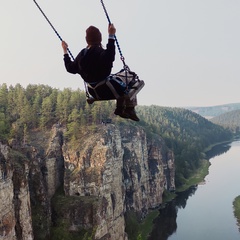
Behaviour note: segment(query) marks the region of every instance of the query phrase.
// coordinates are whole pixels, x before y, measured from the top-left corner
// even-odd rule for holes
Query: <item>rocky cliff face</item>
[[[0,238],[3,239],[16,239],[15,226],[16,222],[15,218],[14,203],[13,205],[14,189],[12,179],[12,175],[13,175],[10,161],[7,161],[9,152],[7,146],[0,143],[0,163],[1,168],[0,179],[1,177],[0,184],[0,203],[1,201],[0,208]]]
[[[50,239],[51,226],[55,235],[59,226],[66,229],[73,234],[82,234],[83,229],[92,231],[92,239],[127,240],[124,215],[128,210],[135,210],[142,218],[146,215],[149,209],[159,206],[162,202],[162,197],[164,189],[174,189],[174,155],[165,145],[161,138],[147,138],[143,129],[137,127],[119,126],[112,124],[98,126],[96,130],[88,132],[84,131],[78,140],[74,142],[69,142],[64,139],[64,130],[57,125],[53,127],[51,132],[43,134],[38,132],[31,134],[28,140],[28,145],[21,148],[14,144],[11,148],[21,149],[22,155],[9,157],[9,148],[2,143],[0,158],[0,170],[2,177],[0,181],[0,201],[5,203],[0,206],[0,239]]]
[[[96,239],[106,238],[103,239],[126,239],[124,228],[124,213],[129,210],[133,210],[139,213],[143,218],[150,208],[154,208],[158,206],[162,203],[162,197],[164,189],[174,189],[174,157],[172,152],[167,149],[164,143],[161,139],[147,140],[145,132],[141,128],[129,127],[125,126],[120,128],[110,124],[106,126],[102,125],[95,134],[88,134],[81,139],[75,150],[68,144],[64,145],[63,150],[66,171],[65,178],[65,193],[72,196],[95,196],[98,200],[100,206],[96,215],[98,216],[96,234]]]
[[[31,209],[29,189],[28,182],[28,178],[29,164],[26,158],[21,154],[10,151],[9,147],[5,144],[0,143],[0,203],[0,239],[12,240],[17,239],[33,239]]]

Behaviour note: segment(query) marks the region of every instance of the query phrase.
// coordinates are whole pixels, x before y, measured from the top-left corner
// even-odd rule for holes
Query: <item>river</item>
[[[165,208],[161,209],[159,217],[154,220],[154,228],[148,240],[240,240],[240,232],[238,228],[236,219],[233,212],[233,201],[240,193],[240,141],[234,141],[234,142],[217,146],[207,153],[208,158],[211,163],[209,169],[209,173],[206,177],[203,183],[191,188],[184,192],[179,194],[176,199],[167,204]]]

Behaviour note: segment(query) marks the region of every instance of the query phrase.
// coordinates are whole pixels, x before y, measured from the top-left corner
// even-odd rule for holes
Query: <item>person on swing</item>
[[[98,28],[91,26],[86,29],[86,37],[87,47],[81,50],[74,61],[71,60],[68,54],[68,44],[64,41],[62,41],[62,46],[64,54],[64,62],[66,70],[70,73],[75,74],[80,74],[84,81],[90,84],[100,82],[106,79],[111,73],[111,72],[115,58],[115,37],[116,30],[113,24],[108,25],[108,35],[109,33],[108,42],[105,50],[102,47],[102,35]],[[135,107],[137,103],[136,97],[131,100],[123,97],[117,98],[116,108],[114,114],[119,116],[123,118],[130,119],[134,121],[139,121],[135,111]]]

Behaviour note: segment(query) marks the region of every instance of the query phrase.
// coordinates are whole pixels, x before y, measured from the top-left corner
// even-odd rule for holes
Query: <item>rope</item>
[[[62,38],[50,21],[43,11],[39,5],[36,1],[37,0],[33,0],[35,4],[38,8],[49,24],[54,31],[58,38],[62,41],[64,40]],[[125,59],[123,55],[118,41],[116,35],[114,35],[114,38],[120,55],[120,59],[122,60],[124,67],[125,71],[128,71],[129,69],[125,62]],[[100,0],[106,16],[109,23],[110,25],[111,23],[111,21],[107,11],[104,2],[103,4],[103,0]],[[89,98],[90,96],[90,95],[87,89],[87,85],[85,81],[84,82],[85,91],[86,93],[86,97]],[[74,61],[74,59],[73,55],[69,49],[67,47],[67,50],[73,61]]]
[[[41,8],[35,0],[33,0],[36,5],[40,11],[47,21],[54,31],[60,40],[63,41],[63,40],[59,34],[50,21]],[[74,62],[74,58],[70,50],[68,48],[67,50],[71,57]]]
[[[114,35],[115,41],[120,55],[120,59],[122,60],[124,67],[125,68],[127,68],[127,66],[125,62],[125,59],[123,55],[118,41],[116,35]],[[107,19],[110,25],[111,23],[112,25],[112,23],[108,14],[107,10],[103,1],[104,0],[100,0],[104,11]]]
[[[33,0],[36,5],[49,24],[54,31],[57,36],[60,40],[61,41],[63,41],[62,37],[60,35],[54,27],[48,18],[43,11],[39,5],[36,1],[37,0]],[[84,85],[87,98],[89,98],[89,94],[87,88],[87,86],[84,80]],[[73,61],[75,60],[73,56],[73,55],[69,49],[68,47],[67,50]]]

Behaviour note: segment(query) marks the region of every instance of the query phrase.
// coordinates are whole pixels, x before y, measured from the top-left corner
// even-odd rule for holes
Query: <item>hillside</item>
[[[214,106],[204,107],[186,107],[186,109],[190,110],[196,113],[197,113],[202,116],[209,119],[231,111],[240,109],[240,103],[234,103],[230,104],[227,104]]]
[[[211,119],[211,123],[212,122],[215,124],[217,124],[226,128],[230,129],[235,132],[238,133],[240,128],[240,110],[234,110],[220,115]]]
[[[169,149],[173,150],[176,157],[176,164],[177,168],[176,175],[176,185],[179,186],[185,182],[200,166],[202,157],[201,153],[210,145],[219,142],[228,140],[232,137],[230,132],[195,113],[189,110],[181,108],[171,108],[155,106],[138,106],[136,111],[142,121],[137,123],[117,117],[113,114],[115,106],[115,101],[107,101],[97,102],[91,105],[86,103],[85,92],[78,90],[74,91],[70,89],[65,89],[61,91],[44,85],[28,85],[26,89],[19,85],[8,87],[4,83],[0,89],[0,136],[3,139],[14,139],[20,142],[27,142],[29,138],[29,131],[36,129],[46,130],[57,124],[66,128],[64,136],[68,141],[77,142],[84,128],[89,127],[93,130],[101,124],[104,119],[112,119],[113,124],[118,125],[141,126],[149,137],[163,138]]]
[[[173,149],[176,161],[176,185],[178,186],[184,183],[200,165],[203,157],[201,154],[205,148],[215,143],[231,139],[231,132],[224,130],[224,128],[214,124],[205,118],[189,110],[181,108],[174,108],[154,106],[147,107],[139,105],[138,110],[139,117],[146,123],[141,122],[145,129],[144,131],[153,132],[162,136],[169,148]]]
[[[214,124],[210,121],[203,117],[189,110],[182,108],[161,107],[157,106],[152,106],[148,107],[144,106],[138,106],[138,114],[140,117],[149,126],[144,126],[151,131],[159,134],[166,139],[174,139],[186,144],[191,145],[197,142],[199,143],[199,147],[203,149],[207,146],[213,143],[218,141],[223,137],[229,137],[230,133],[226,131],[221,127]]]
[[[149,209],[157,208],[162,204],[164,192],[174,190],[187,182],[202,166],[203,152],[206,147],[219,142],[232,140],[232,132],[187,109],[152,106],[137,106],[137,113],[141,120],[137,123],[114,116],[115,101],[109,101],[97,102],[91,105],[86,103],[85,92],[78,90],[74,91],[70,89],[59,90],[43,85],[29,85],[26,89],[19,85],[7,87],[4,83],[0,88],[0,176],[2,176],[0,183],[1,192],[0,197],[0,220],[3,226],[0,230],[0,236],[6,236],[6,239],[35,239],[93,239],[125,239],[126,214],[133,210],[139,219],[144,219]],[[103,120],[111,118],[111,123],[103,124]],[[133,226],[129,226],[129,237]],[[136,235],[128,239],[138,239]]]

